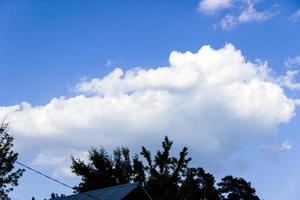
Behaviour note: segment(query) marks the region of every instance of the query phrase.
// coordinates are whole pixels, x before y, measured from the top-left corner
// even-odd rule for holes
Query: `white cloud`
[[[105,65],[109,67],[114,63],[111,59],[107,59],[105,63]]]
[[[295,105],[300,106],[300,99],[295,99],[294,102],[295,100]]]
[[[292,144],[290,144],[290,142],[286,140],[280,144],[275,145],[263,146],[261,148],[266,154],[267,156],[273,164],[277,164],[279,161],[279,155],[285,152],[292,150]]]
[[[208,46],[204,46],[196,53],[187,52],[183,53],[175,51],[170,54],[170,66],[160,67],[149,69],[132,69],[125,72],[118,68],[103,78],[96,78],[92,80],[83,80],[75,87],[79,94],[70,98],[53,98],[47,105],[33,106],[28,103],[6,107],[0,107],[0,116],[7,115],[8,120],[11,124],[11,130],[15,137],[18,147],[24,151],[30,149],[64,148],[87,149],[94,145],[114,146],[119,145],[140,146],[160,141],[165,134],[184,145],[188,146],[201,157],[201,155],[226,155],[238,148],[242,145],[245,138],[250,139],[272,134],[281,123],[288,123],[294,114],[296,102],[285,95],[283,88],[275,81],[278,77],[272,77],[269,73],[269,69],[266,63],[254,63],[246,61],[242,54],[232,44],[228,44],[223,48],[216,50]],[[53,165],[61,160],[52,160]]]
[[[273,16],[277,14],[278,13],[271,10],[263,11],[257,11],[255,7],[255,5],[253,1],[248,1],[243,7],[242,11],[237,15],[228,14],[221,20],[220,25],[223,30],[230,30],[239,24],[242,24],[252,22],[262,22],[272,18]]]
[[[284,76],[279,76],[278,79],[278,83],[285,87],[286,87],[292,90],[300,90],[300,84],[298,81],[297,83],[296,77],[299,73],[300,72],[296,69],[294,68],[298,68],[300,65],[300,56],[297,56],[293,58],[288,58],[284,63],[287,68],[289,68],[289,69]]]
[[[287,141],[286,141],[282,143],[277,150],[278,151],[282,151],[291,150],[292,149],[292,145]]]
[[[296,82],[295,81],[295,77],[298,73],[298,71],[294,70],[295,71],[288,70],[286,73],[286,75],[278,78],[278,81],[281,85],[286,87],[292,90],[300,90],[300,83]]]
[[[232,0],[202,0],[199,2],[198,9],[199,11],[207,14],[211,14],[219,10],[233,6],[232,5]]]
[[[295,56],[297,57],[289,58],[285,61],[285,66],[289,68],[291,68],[300,67],[300,56]]]
[[[300,9],[299,9],[289,17],[290,20],[295,22],[299,22],[300,20]]]
[[[88,161],[88,152],[86,151],[80,151],[72,149],[68,149],[66,150],[63,149],[59,150],[47,150],[40,153],[36,156],[32,163],[32,165],[43,166],[49,167],[48,166],[55,168],[52,174],[52,176],[57,177],[62,177],[60,176],[69,177],[75,177],[75,176],[72,172],[70,167],[71,165],[71,155],[73,155],[77,158],[79,158],[84,161]]]
[[[231,15],[227,15],[221,20],[220,25],[223,30],[230,30],[235,27],[238,23],[238,18],[235,16]]]
[[[253,3],[250,3],[246,9],[242,11],[238,18],[238,19],[240,23],[253,22],[258,22],[267,20],[274,16],[274,13],[270,11],[266,11],[260,12],[256,10]]]

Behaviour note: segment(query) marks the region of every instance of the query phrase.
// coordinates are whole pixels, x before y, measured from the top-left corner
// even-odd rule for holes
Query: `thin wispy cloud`
[[[265,152],[266,155],[273,164],[278,164],[279,160],[281,154],[284,153],[291,151],[293,146],[292,145],[288,140],[285,140],[285,141],[279,144],[273,145],[265,145],[260,148]]]
[[[287,141],[286,141],[282,143],[277,150],[278,151],[284,151],[291,150],[292,149],[292,145]]]
[[[254,22],[263,22],[270,19],[279,13],[273,4],[269,9],[260,11],[256,9],[256,5],[259,1],[249,0],[240,0],[242,1],[234,0],[203,0],[199,2],[198,11],[204,14],[214,14],[222,10],[226,10],[222,18],[218,24],[214,24],[213,26],[215,29],[219,27],[223,30],[231,30],[240,24],[244,24]]]
[[[213,14],[219,11],[220,10],[231,7],[232,5],[232,0],[201,0],[198,5],[198,11],[207,14]]]
[[[231,14],[227,14],[220,22],[220,27],[224,30],[230,30],[237,26],[237,25],[242,24],[254,22],[263,22],[270,19],[274,16],[278,14],[278,11],[274,11],[274,9],[271,9],[263,11],[259,11],[255,8],[255,4],[253,1],[249,1],[242,6],[243,7],[239,14],[235,15]]]
[[[286,73],[286,75],[281,77],[278,79],[280,84],[283,86],[288,88],[292,90],[300,90],[300,83],[298,82],[296,82],[296,77],[299,73],[299,71],[295,70],[288,70]]]
[[[294,22],[300,22],[300,9],[299,9],[289,17],[289,21],[290,20]]]
[[[300,56],[295,56],[297,57],[289,58],[284,62],[284,65],[289,69],[285,72],[287,73],[283,76],[279,76],[278,79],[278,83],[285,87],[286,87],[292,90],[300,90],[300,83],[298,82],[297,81],[297,77],[299,74],[300,60]]]
[[[113,62],[114,63],[111,59],[107,59],[105,63],[105,66],[109,67],[112,66]]]
[[[117,60],[109,58],[108,60],[107,58],[104,64],[106,67],[116,67],[116,65],[119,65],[123,63],[124,61],[125,60],[119,59]]]
[[[286,67],[291,68],[295,68],[300,67],[300,56],[295,56],[297,57],[288,58],[284,63]]]

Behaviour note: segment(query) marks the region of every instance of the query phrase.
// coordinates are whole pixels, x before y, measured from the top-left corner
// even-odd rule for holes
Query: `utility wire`
[[[60,184],[73,190],[73,187],[70,186],[64,183],[49,176],[30,167],[26,165],[21,163],[18,161],[15,162],[22,166],[34,172],[39,174]]]
[[[62,182],[47,175],[43,173],[28,166],[18,161],[16,161],[16,163],[34,172],[51,180],[68,188],[73,190],[74,188]],[[87,193],[82,193],[80,194],[85,195],[92,198],[96,200],[100,200],[100,199],[94,196]]]
[[[16,200],[20,200],[14,197],[10,197],[10,199]]]

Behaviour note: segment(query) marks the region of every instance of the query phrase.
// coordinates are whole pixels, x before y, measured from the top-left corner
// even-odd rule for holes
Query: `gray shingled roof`
[[[95,190],[83,193],[80,193],[64,197],[57,198],[57,200],[97,200],[95,199],[102,200],[120,200],[124,198],[125,197],[139,186],[139,183],[128,183],[130,184],[119,185],[111,187]]]

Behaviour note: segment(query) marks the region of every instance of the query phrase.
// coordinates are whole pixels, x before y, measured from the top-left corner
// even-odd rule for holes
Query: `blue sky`
[[[102,145],[109,149],[121,143],[131,148],[133,152],[138,152],[141,145],[151,146],[155,150],[164,135],[168,134],[175,142],[177,149],[185,145],[189,146],[194,164],[203,166],[219,178],[227,174],[244,177],[252,182],[258,193],[264,199],[300,199],[299,188],[300,184],[298,151],[300,147],[299,126],[299,91],[298,76],[287,75],[299,70],[300,64],[300,2],[296,0],[286,1],[264,0],[176,1],[85,1],[81,0],[73,1],[1,0],[0,5],[0,66],[1,72],[0,87],[2,94],[0,101],[0,115],[6,116],[11,123],[11,132],[14,136],[20,160],[71,185],[78,184],[78,179],[71,177],[66,167],[70,153],[86,158],[86,152],[91,146]],[[53,192],[70,194],[72,191],[27,171],[11,196],[18,199],[29,199],[33,196],[43,199]]]

